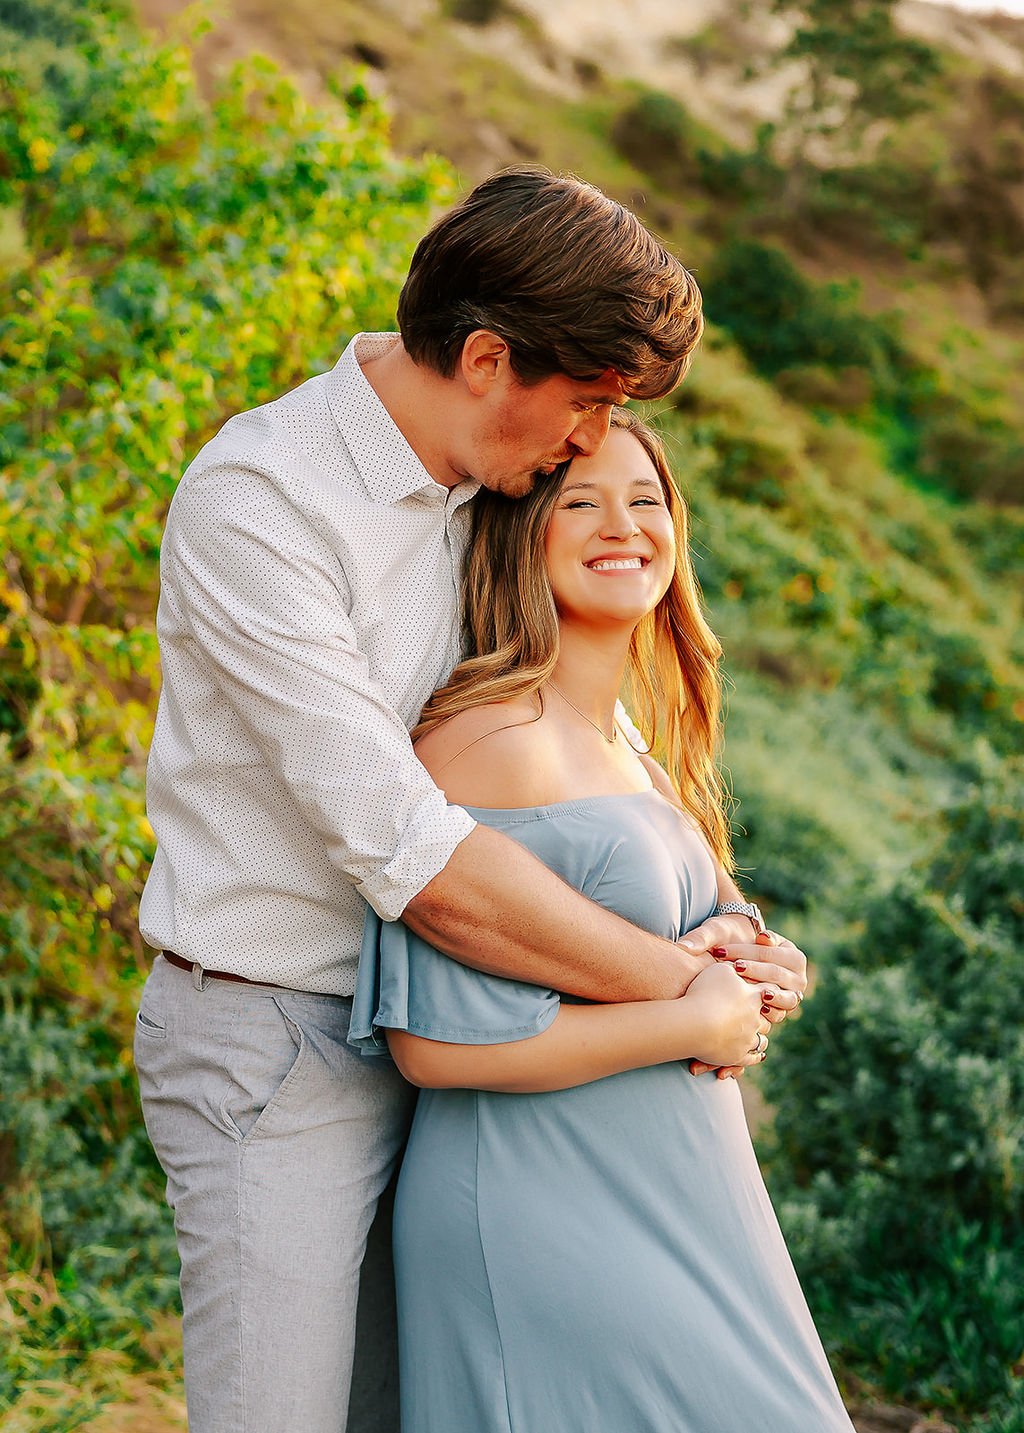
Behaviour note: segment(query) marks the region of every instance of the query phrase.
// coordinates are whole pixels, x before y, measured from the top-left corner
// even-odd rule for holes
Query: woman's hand
[[[691,1068],[692,1072],[721,1067],[740,1070],[763,1059],[771,1026],[763,1012],[763,992],[761,988],[740,978],[727,962],[721,962],[699,973],[680,999],[690,1020],[696,1019],[700,1030],[698,1046],[692,1052],[697,1069]]]
[[[780,1023],[802,1000],[807,987],[807,961],[805,955],[789,940],[770,931],[751,937],[751,924],[748,917],[739,914],[710,918],[689,932],[677,942],[694,954],[710,953],[718,961],[730,960],[740,975],[754,983],[763,984],[773,997],[766,1001],[766,1012],[773,1023]]]
[[[772,1000],[767,1002],[772,1008],[769,1018],[778,1023],[801,1002],[807,987],[807,961],[805,955],[789,940],[773,932],[765,932],[742,944],[719,945],[711,948],[711,953],[718,961],[730,961],[738,973],[751,982],[765,985],[777,992]]]
[[[683,938],[692,951],[707,949],[718,962],[733,962],[733,968],[745,979],[763,986],[762,1015],[773,1024],[781,1023],[789,1012],[801,1002],[807,986],[806,957],[791,941],[773,932],[756,935],[752,945],[749,932],[750,922],[746,916],[711,917]],[[704,941],[712,938],[722,926],[741,923],[747,927],[741,940],[730,939],[728,943],[717,941],[705,947]],[[740,1077],[744,1071],[742,1066],[716,1067],[706,1062],[693,1061],[690,1073],[701,1074],[715,1067],[719,1078]],[[763,947],[771,947],[771,961],[762,958],[768,953]]]

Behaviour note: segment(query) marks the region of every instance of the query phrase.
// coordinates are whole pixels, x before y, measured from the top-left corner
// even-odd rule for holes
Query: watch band
[[[748,917],[754,926],[756,934],[766,933],[766,925],[759,907],[753,903],[746,903],[730,901],[720,903],[714,908],[712,915],[740,914]]]

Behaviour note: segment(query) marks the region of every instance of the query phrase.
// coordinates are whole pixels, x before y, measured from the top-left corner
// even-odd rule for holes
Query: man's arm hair
[[[456,849],[446,866],[407,906],[402,918],[417,934],[447,954],[474,968],[604,1002],[669,999],[680,995],[711,958],[693,954],[634,925],[580,894],[516,841],[488,827],[478,824]]]

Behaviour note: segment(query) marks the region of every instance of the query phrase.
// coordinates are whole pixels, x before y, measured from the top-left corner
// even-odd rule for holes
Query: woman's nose
[[[624,504],[616,503],[606,511],[600,535],[620,540],[626,540],[639,532],[632,511]]]

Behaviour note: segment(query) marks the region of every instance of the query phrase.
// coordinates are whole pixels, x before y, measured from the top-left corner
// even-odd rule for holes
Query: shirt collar
[[[364,374],[359,362],[381,355],[399,341],[399,335],[392,333],[359,333],[351,340],[328,377],[328,401],[342,437],[371,499],[382,504],[393,504],[415,493],[424,492],[449,503],[452,508],[459,506],[475,494],[480,484],[467,480],[449,491],[432,478],[397,426]]]

